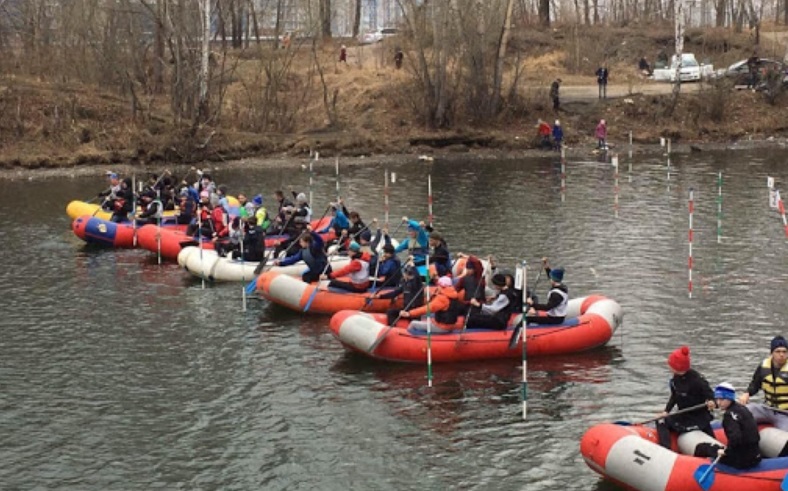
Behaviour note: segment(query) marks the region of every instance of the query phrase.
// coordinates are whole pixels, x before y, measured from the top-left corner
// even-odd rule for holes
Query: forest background
[[[562,121],[568,145],[590,149],[597,120],[607,119],[611,141],[653,143],[662,135],[676,142],[724,142],[785,136],[788,129],[787,95],[779,80],[768,93],[735,90],[728,79],[683,85],[676,96],[669,85],[646,80],[636,66],[641,56],[653,61],[660,50],[672,54],[675,47],[675,15],[679,6],[685,23],[684,50],[720,68],[753,55],[782,61],[788,53],[788,0],[448,0],[0,0],[0,166],[11,169],[175,162],[220,161],[260,155],[303,156],[314,150],[326,156],[484,151],[529,151],[537,147],[536,118]],[[609,99],[599,100],[594,72],[605,63],[610,69]],[[397,34],[370,45],[357,42],[362,33],[382,27],[396,27]],[[550,82],[562,79],[562,111],[554,113],[548,94]],[[405,55],[401,70],[396,68],[393,56],[398,49]],[[346,46],[347,62],[340,62],[340,46]]]

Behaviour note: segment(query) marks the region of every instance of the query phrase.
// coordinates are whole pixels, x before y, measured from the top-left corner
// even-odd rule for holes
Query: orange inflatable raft
[[[187,234],[182,230],[177,230],[151,225],[146,225],[137,230],[139,247],[157,253],[160,249],[162,257],[176,261],[184,246],[198,246],[198,239]],[[266,247],[274,247],[289,237],[285,235],[272,235],[266,236],[265,243]],[[325,218],[321,221],[314,220],[311,225],[315,231],[322,225],[327,225],[331,218]],[[202,238],[202,248],[210,250],[214,249],[214,242]],[[328,233],[320,235],[326,240],[331,240],[336,236],[332,228]]]
[[[587,465],[593,470],[606,478],[628,489],[639,491],[691,491],[704,489],[710,491],[742,491],[746,490],[775,491],[788,489],[781,486],[788,472],[788,457],[768,457],[779,453],[788,438],[788,433],[769,427],[761,428],[761,453],[765,457],[758,466],[743,471],[719,463],[708,471],[712,459],[696,457],[692,455],[697,444],[703,442],[727,444],[723,429],[715,423],[715,440],[701,431],[694,431],[673,437],[673,449],[668,449],[658,445],[656,430],[652,427],[606,423],[594,426],[585,433],[581,440],[580,449]]]
[[[308,284],[300,279],[280,272],[269,271],[261,274],[257,279],[256,286],[261,295],[272,302],[300,312],[306,312],[318,314],[330,314],[349,309],[357,311],[362,310],[370,312],[384,312],[389,309],[402,307],[401,297],[393,302],[388,299],[375,298],[376,294],[394,289],[389,287],[378,291],[370,291],[363,293],[357,293],[331,288],[327,290],[319,290],[317,283]]]
[[[603,345],[609,341],[623,319],[621,307],[614,301],[598,295],[569,300],[567,321],[561,325],[527,325],[527,356],[564,354],[588,350]],[[393,361],[424,363],[427,358],[427,331],[408,328],[409,322],[400,320],[397,326],[387,327],[385,316],[353,311],[342,311],[333,316],[330,323],[330,329],[340,342],[348,348],[375,358]],[[470,325],[462,332],[463,319],[458,320],[458,330],[446,333],[431,333],[431,352],[433,362],[450,362],[487,359],[516,358],[522,355],[522,337],[510,348],[510,343],[514,332],[513,328],[521,319],[521,315],[515,315],[506,330],[477,329]]]

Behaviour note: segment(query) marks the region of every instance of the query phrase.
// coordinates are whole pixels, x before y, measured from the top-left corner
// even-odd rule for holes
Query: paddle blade
[[[693,476],[695,480],[703,491],[708,491],[712,486],[714,482],[714,475],[715,477],[714,468],[715,464],[703,464],[696,469]]]
[[[247,295],[251,295],[255,292],[256,288],[257,277],[255,276],[246,286],[245,290]]]
[[[520,337],[520,335],[523,329],[521,325],[519,325],[515,327],[515,328],[510,339],[508,349],[510,350],[514,349],[517,345]]]
[[[782,491],[788,491],[788,473],[783,480],[781,484],[780,489]]]

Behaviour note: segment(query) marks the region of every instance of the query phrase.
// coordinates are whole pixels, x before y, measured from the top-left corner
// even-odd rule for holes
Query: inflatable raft
[[[388,299],[373,298],[378,291],[370,291],[363,293],[355,293],[337,289],[319,290],[316,283],[308,284],[298,278],[274,271],[263,272],[257,279],[256,287],[262,296],[272,302],[300,312],[306,312],[320,314],[331,314],[344,310],[362,310],[370,312],[384,312],[391,308],[402,308],[402,303],[401,297],[393,302]],[[384,292],[394,289],[388,287],[380,290]]]
[[[234,282],[249,281],[256,277],[255,271],[260,262],[243,261],[219,256],[215,250],[205,250],[201,253],[198,246],[186,246],[179,252],[177,259],[179,265],[194,275],[215,282]],[[306,264],[302,261],[289,266],[274,266],[272,260],[266,264],[262,272],[273,271],[296,277],[300,277],[307,269]],[[334,256],[330,258],[332,268],[339,269],[348,264],[349,260],[346,256]]]
[[[163,228],[159,231],[158,227],[154,225],[146,225],[138,230],[138,241],[141,248],[157,253],[160,247],[162,257],[173,260],[177,260],[179,254],[185,246],[198,246],[197,238],[186,234],[185,231]],[[284,235],[268,235],[265,240],[266,247],[274,247],[288,238]],[[205,250],[214,250],[214,242],[203,238],[201,247]],[[326,240],[330,240],[334,237],[334,233],[332,230],[325,234],[320,235]],[[313,230],[319,225],[318,221],[312,221]],[[326,224],[329,222],[323,220]]]
[[[569,300],[567,323],[560,325],[527,325],[527,356],[564,354],[584,351],[606,344],[620,324],[623,316],[621,308],[615,301],[597,295]],[[394,327],[387,326],[385,316],[343,310],[334,315],[330,322],[330,330],[345,347],[375,358],[393,361],[423,363],[427,358],[427,332],[409,327],[410,321],[402,320]],[[510,327],[505,330],[478,329],[470,325],[462,332],[463,319],[458,320],[458,330],[446,333],[431,333],[431,350],[433,362],[451,362],[488,359],[515,358],[522,356],[522,340],[510,348],[514,327],[520,322],[521,315],[514,315],[510,322]]]
[[[66,208],[66,212],[71,219],[75,220],[83,216],[87,215],[109,221],[113,213],[103,210],[98,203],[90,203],[83,201],[74,200],[69,203]],[[177,212],[170,210],[168,210],[163,212],[164,217],[175,216]]]
[[[118,248],[131,248],[138,245],[134,239],[135,234],[140,230],[142,226],[134,227],[131,222],[116,223],[95,216],[85,215],[78,218],[72,222],[72,230],[76,236],[88,243]],[[185,231],[187,225],[177,225],[172,218],[162,220],[162,227],[167,229]]]
[[[226,282],[249,281],[257,276],[255,272],[260,262],[243,261],[220,256],[213,250],[203,250],[200,257],[200,248],[196,246],[187,246],[182,249],[178,255],[177,260],[179,265],[194,275],[215,282]],[[301,276],[307,269],[306,264],[302,261],[289,266],[274,266],[272,261],[264,267],[262,272],[274,271],[297,277]],[[333,269],[341,269],[349,263],[348,256],[330,255],[329,260]],[[329,254],[336,252],[338,246],[330,246]],[[392,241],[395,247],[397,241]],[[378,248],[382,250],[382,245]]]
[[[641,491],[686,491],[701,490],[700,481],[710,464],[712,459],[691,456],[699,442],[715,442],[711,437],[699,431],[690,432],[673,439],[673,450],[658,445],[656,432],[653,427],[625,425],[608,423],[594,426],[587,431],[582,438],[580,448],[585,461],[590,468],[607,479],[632,490]],[[746,490],[779,491],[788,471],[788,457],[763,459],[758,466],[743,471],[718,463],[703,481],[708,491],[741,491]],[[762,428],[760,445],[763,457],[777,455],[788,438],[788,433],[772,428]],[[717,422],[715,430],[716,442],[726,443],[724,433]]]

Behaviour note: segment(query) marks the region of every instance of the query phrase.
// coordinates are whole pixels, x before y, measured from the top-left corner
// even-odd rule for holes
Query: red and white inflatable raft
[[[608,342],[622,321],[623,315],[620,305],[614,301],[599,295],[569,300],[567,321],[561,325],[527,325],[527,356],[564,354],[584,351],[603,345]],[[393,327],[386,326],[386,316],[354,311],[342,311],[331,317],[330,330],[345,347],[376,358],[394,361],[422,363],[427,359],[427,331],[410,329],[408,321],[401,320]],[[477,329],[470,325],[462,332],[463,319],[458,320],[458,330],[446,333],[431,333],[431,349],[433,362],[450,362],[485,359],[516,358],[522,355],[522,338],[510,349],[513,329],[521,319],[518,314],[512,318],[509,329],[503,330]]]
[[[711,437],[699,431],[690,432],[673,439],[673,449],[664,448],[657,443],[657,436],[655,428],[607,423],[593,426],[582,437],[580,449],[587,465],[605,478],[629,489],[639,491],[693,491],[702,489],[699,482],[711,463],[711,459],[692,456],[696,444],[706,441],[715,442]],[[788,457],[778,458],[764,458],[758,466],[745,470],[739,470],[720,464],[714,467],[703,481],[709,491],[779,491],[788,471]],[[772,428],[761,428],[761,452],[764,457],[777,455],[788,438],[788,433]],[[726,443],[724,431],[718,426],[714,432],[717,442]]]
[[[388,309],[402,307],[401,296],[393,302],[388,299],[381,299],[375,297],[378,292],[370,291],[363,293],[357,293],[331,288],[327,290],[319,290],[317,283],[307,284],[300,278],[272,270],[263,273],[257,278],[256,287],[258,292],[265,298],[272,302],[297,311],[319,314],[331,314],[348,309],[356,311],[363,310],[371,312],[384,312]],[[394,288],[385,288],[380,292],[390,291]]]

